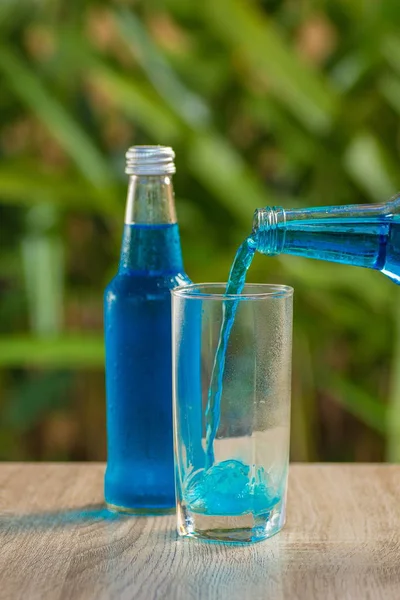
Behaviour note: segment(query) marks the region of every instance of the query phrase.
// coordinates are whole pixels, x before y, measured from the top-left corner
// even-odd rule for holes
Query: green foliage
[[[5,458],[104,457],[92,449],[94,435],[69,434],[67,448],[43,449],[49,446],[29,442],[32,436],[47,436],[45,424],[62,408],[68,431],[89,432],[96,425],[96,437],[105,435],[100,423],[104,412],[102,321],[102,292],[117,266],[126,182],[123,175],[124,153],[129,144],[172,144],[177,154],[176,190],[186,268],[194,281],[225,280],[236,247],[250,230],[253,210],[262,205],[304,206],[384,201],[398,190],[400,57],[399,11],[393,1],[368,5],[354,0],[311,5],[280,0],[272,3],[241,0],[207,0],[195,4],[180,0],[124,2],[36,2],[1,2],[0,91],[0,220],[1,233],[0,288],[0,455]],[[399,380],[400,336],[397,288],[377,273],[287,257],[273,258],[257,257],[249,280],[285,282],[296,287],[294,363],[293,459],[381,459],[400,460],[400,384]]]
[[[102,368],[104,359],[103,341],[101,335],[87,334],[83,336],[76,335],[40,338],[42,337],[2,336],[0,340],[0,366],[5,367],[24,367],[28,369],[35,367],[44,367],[48,368],[65,367],[77,369],[86,369],[90,367]]]

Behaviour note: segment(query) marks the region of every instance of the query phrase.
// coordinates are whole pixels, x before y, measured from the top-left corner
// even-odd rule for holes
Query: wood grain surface
[[[383,465],[293,465],[290,471],[287,525],[281,533],[267,541],[245,546],[211,544],[194,540],[176,539],[174,516],[152,518],[111,515],[102,507],[103,464],[2,464],[0,468],[0,599],[78,600],[82,599],[195,600],[244,599],[337,600],[400,599],[400,467]]]

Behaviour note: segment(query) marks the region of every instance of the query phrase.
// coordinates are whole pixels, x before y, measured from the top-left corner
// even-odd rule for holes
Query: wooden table
[[[104,464],[2,464],[0,468],[0,599],[76,600],[83,599],[161,600],[274,599],[329,600],[400,599],[400,467],[383,465],[293,465],[290,470],[288,521],[283,532],[267,541],[247,546],[232,546],[177,539],[174,516],[152,518],[111,515],[102,507],[102,485]]]

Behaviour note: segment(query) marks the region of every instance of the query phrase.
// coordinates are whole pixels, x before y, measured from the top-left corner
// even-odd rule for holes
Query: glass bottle
[[[280,207],[268,207],[255,210],[252,237],[255,241],[259,252],[270,255],[275,255],[283,253],[375,269],[386,275],[396,283],[400,285],[400,196],[397,196],[389,202],[384,204],[337,206],[286,210]]]
[[[159,146],[137,146],[129,149],[126,155],[126,173],[130,176],[123,237],[118,273],[105,290],[104,314],[105,318],[107,420],[107,467],[105,477],[105,500],[111,509],[129,512],[156,513],[171,509],[175,505],[173,462],[171,356],[171,308],[170,289],[190,281],[183,269],[179,230],[176,217],[171,175],[175,172],[174,153],[171,148]]]

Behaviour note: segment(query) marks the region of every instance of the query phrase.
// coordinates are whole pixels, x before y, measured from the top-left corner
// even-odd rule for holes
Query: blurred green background
[[[107,1],[81,0],[1,0],[0,17],[0,459],[29,460],[101,460],[105,458],[105,412],[102,327],[102,292],[117,267],[127,183],[123,155],[130,144],[171,144],[176,152],[177,174],[174,180],[186,270],[194,281],[226,280],[236,247],[249,232],[254,208],[271,204],[287,207],[384,201],[400,189],[400,13],[396,1],[372,2],[361,0],[302,1],[298,0]],[[292,459],[299,460],[400,461],[400,290],[380,273],[286,256],[277,258],[257,257],[248,280],[292,284],[295,288]]]

